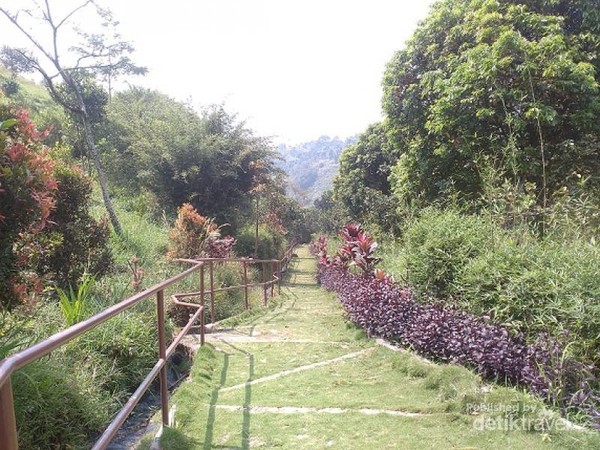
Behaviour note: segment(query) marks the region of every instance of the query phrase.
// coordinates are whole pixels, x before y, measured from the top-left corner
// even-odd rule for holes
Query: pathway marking
[[[226,392],[234,390],[246,388],[246,387],[278,379],[283,377],[289,375],[336,363],[348,359],[356,358],[357,357],[368,352],[373,351],[374,347],[370,347],[360,351],[347,354],[336,358],[298,367],[293,369],[280,372],[267,376],[248,381],[232,386],[220,389],[220,392]]]
[[[235,412],[241,411],[262,414],[310,414],[308,413],[329,414],[359,413],[366,415],[386,415],[408,417],[415,417],[441,415],[447,415],[451,413],[421,413],[398,410],[393,410],[366,408],[354,409],[349,408],[329,407],[320,408],[310,407],[293,407],[289,406],[279,407],[250,406],[230,405],[224,405],[218,404],[216,405],[209,405],[210,408],[219,409]]]

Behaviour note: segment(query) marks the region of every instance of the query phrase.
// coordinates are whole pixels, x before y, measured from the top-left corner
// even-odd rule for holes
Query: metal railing
[[[294,245],[290,245],[281,260],[261,260],[238,258],[204,258],[196,260],[178,260],[183,262],[192,263],[192,267],[156,285],[128,298],[81,322],[51,336],[43,341],[7,357],[0,362],[0,450],[15,450],[19,448],[11,377],[14,372],[55,350],[75,338],[94,328],[155,294],[156,298],[158,338],[158,360],[150,371],[93,446],[93,450],[105,449],[158,375],[160,384],[160,399],[162,422],[167,427],[169,418],[167,371],[167,361],[192,326],[200,319],[201,345],[205,340],[205,295],[210,295],[210,316],[213,323],[215,318],[215,293],[237,289],[244,289],[245,309],[249,308],[249,288],[262,286],[263,294],[263,304],[267,306],[268,290],[273,297],[276,283],[281,289],[281,274],[287,269],[292,257]],[[196,310],[168,347],[165,330],[165,312],[164,293],[166,288],[197,272],[199,273],[199,291],[172,295],[173,304]],[[214,266],[217,264],[232,263],[243,264],[243,284],[214,289]],[[249,283],[248,265],[260,264],[262,269],[261,282]],[[180,299],[194,296],[199,297],[200,303],[188,303]],[[208,264],[209,283],[208,290],[205,285],[205,268]]]

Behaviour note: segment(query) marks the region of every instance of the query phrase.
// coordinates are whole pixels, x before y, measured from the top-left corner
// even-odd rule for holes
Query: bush
[[[178,217],[172,230],[169,236],[169,248],[168,257],[173,258],[189,258],[208,257],[223,258],[229,256],[235,244],[235,240],[230,237],[221,238],[220,231],[221,227],[216,225],[213,219],[207,218],[201,215],[189,204],[183,204],[178,211]]]
[[[284,235],[264,225],[259,225],[258,246],[257,252],[255,252],[256,230],[254,225],[249,225],[241,229],[237,236],[236,253],[240,256],[244,256],[253,257],[259,259],[277,259],[281,258],[285,250],[287,243]]]
[[[89,208],[93,182],[78,167],[59,164],[55,168],[54,175],[58,183],[58,189],[56,193],[56,207],[49,216],[50,226],[45,229],[43,235],[36,237],[40,247],[48,249],[39,253],[38,257],[33,260],[33,270],[58,286],[62,287],[75,286],[85,273],[92,274],[97,278],[103,276],[112,268],[113,260],[109,245],[110,231],[106,220],[96,221],[90,214]]]
[[[495,247],[489,247],[477,257],[468,262],[455,277],[453,287],[461,307],[475,314],[491,314],[495,320],[504,323],[512,329],[524,332],[529,336],[536,336],[544,331],[557,337],[567,329],[575,346],[572,350],[599,365],[600,361],[600,343],[597,338],[600,333],[600,306],[596,301],[600,296],[600,279],[597,274],[600,263],[600,250],[597,245],[579,241],[572,242],[567,245],[550,241],[539,242],[510,240],[499,241]]]
[[[129,311],[120,314],[104,324],[87,333],[78,340],[68,345],[68,351],[74,352],[83,360],[92,358],[97,361],[96,371],[104,373],[102,388],[111,393],[116,399],[123,400],[127,398],[132,390],[137,387],[156,362],[158,354],[158,339],[156,329],[156,316],[151,313]],[[167,330],[167,336],[171,336],[172,330]]]
[[[351,321],[364,328],[369,335],[383,337],[409,347],[424,355],[440,361],[460,364],[474,368],[484,377],[526,386],[533,392],[561,408],[565,412],[584,412],[597,421],[600,416],[600,396],[596,395],[599,381],[594,374],[594,366],[586,365],[580,354],[574,351],[569,333],[531,334],[529,344],[524,334],[510,329],[484,315],[478,316],[460,309],[455,305],[424,300],[417,301],[411,290],[399,286],[381,270],[377,269],[372,273],[363,272],[360,276],[349,271],[349,265],[343,261],[345,254],[354,255],[357,250],[348,251],[349,236],[359,234],[359,228],[346,225],[341,233],[345,241],[334,259],[326,258],[326,239],[315,241],[312,248],[319,258],[317,279],[324,287],[337,293]],[[594,272],[599,260],[594,259],[580,277],[579,293],[584,291],[582,281],[586,283],[586,287],[595,286]],[[525,271],[525,280],[539,278],[527,276],[526,269],[510,259],[504,267],[514,268],[514,274]],[[554,314],[541,309],[535,317],[541,324]],[[565,274],[566,264],[576,264],[576,258],[567,257],[561,271]],[[478,275],[474,273],[472,286],[478,286]],[[550,286],[559,279],[548,274]],[[558,250],[549,247],[548,255],[555,255]],[[492,291],[493,281],[482,287]],[[455,277],[459,279],[463,272],[456,270]],[[485,269],[490,267],[483,261],[480,266]],[[539,264],[546,268],[542,257]],[[514,257],[516,253],[508,251],[508,255]],[[475,266],[476,258],[470,261]],[[480,250],[481,255],[487,254]]]
[[[28,263],[30,255],[24,253],[18,258],[14,251],[14,244],[23,236],[29,237],[38,233],[46,227],[51,212],[54,207],[54,193],[58,185],[53,176],[54,162],[48,155],[48,148],[42,144],[45,133],[38,132],[26,111],[18,111],[0,101],[0,165],[1,169],[0,188],[0,306],[11,307],[18,303],[28,300],[30,292],[40,292],[42,288],[41,281],[37,275],[20,273],[22,268]]]
[[[419,291],[431,293],[438,296],[448,296],[451,292],[451,286],[458,273],[467,263],[493,244],[494,240],[494,231],[488,223],[476,216],[464,215],[452,210],[441,211],[432,208],[423,211],[420,217],[407,228],[404,238],[405,256],[409,283]]]
[[[53,358],[32,363],[16,373],[13,377],[13,387],[15,394],[15,413],[18,426],[19,446],[24,449],[73,448],[85,448],[91,434],[101,431],[110,418],[114,404],[109,392],[103,391],[100,387],[97,373],[89,366],[86,371],[68,365],[72,362],[67,359]]]
[[[219,321],[237,315],[245,310],[244,289],[237,289],[235,290],[215,293],[215,320]],[[243,269],[241,265],[237,264],[217,264],[214,270],[214,282],[216,288],[235,286],[243,284]],[[248,272],[249,280],[253,274],[251,269]]]

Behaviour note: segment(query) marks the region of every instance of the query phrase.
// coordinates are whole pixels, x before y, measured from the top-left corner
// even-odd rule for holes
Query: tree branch
[[[57,29],[61,27],[66,22],[75,14],[80,10],[88,6],[89,4],[94,3],[92,0],[87,0],[86,2],[73,10],[68,14],[60,21],[56,27]],[[47,4],[47,0],[46,0],[46,4]]]
[[[24,28],[18,21],[16,16],[12,16],[4,7],[0,6],[0,12],[6,16],[13,25],[15,25],[26,37],[43,55],[51,61],[54,61],[52,57],[44,48],[33,36],[33,35]]]

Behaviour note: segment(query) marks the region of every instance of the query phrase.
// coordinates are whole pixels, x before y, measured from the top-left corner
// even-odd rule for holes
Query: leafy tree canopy
[[[173,211],[182,204],[188,202],[204,215],[216,218],[218,222],[231,222],[240,211],[248,209],[250,197],[246,195],[252,190],[257,171],[266,172],[269,179],[277,173],[273,163],[275,155],[267,140],[256,136],[241,122],[219,105],[210,106],[199,115],[190,107],[155,91],[134,87],[115,96],[108,108],[108,123],[106,127],[104,142],[106,161],[111,175],[118,179],[120,185],[136,192],[144,189],[153,193],[159,200],[163,208]]]
[[[397,160],[390,146],[385,123],[379,123],[370,126],[358,139],[356,143],[346,148],[341,155],[339,173],[334,182],[334,197],[341,202],[350,217],[356,220],[366,221],[372,224],[376,223],[382,225],[386,228],[390,228],[393,220],[390,214],[395,210],[389,205],[391,189],[388,179],[391,169]]]
[[[392,175],[392,187],[399,199],[407,203],[424,204],[446,194],[468,199],[478,198],[483,189],[485,168],[489,166],[518,185],[534,183],[540,204],[551,197],[553,192],[570,184],[574,177],[592,177],[597,186],[600,160],[600,127],[598,121],[600,110],[600,2],[596,0],[443,0],[436,4],[404,50],[398,52],[388,65],[383,81],[384,93],[383,105],[389,119],[394,147],[399,158]]]

